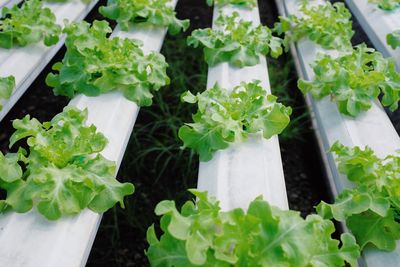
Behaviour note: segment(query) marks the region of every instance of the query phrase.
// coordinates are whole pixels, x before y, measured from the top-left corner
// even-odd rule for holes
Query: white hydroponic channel
[[[358,20],[360,24],[377,50],[381,52],[386,57],[393,57],[397,63],[397,68],[400,72],[400,48],[393,49],[386,43],[386,36],[396,30],[400,30],[400,7],[392,11],[386,11],[379,8],[377,4],[368,2],[368,0],[346,0],[346,2],[349,7]]]
[[[249,136],[248,140],[242,143],[236,143],[232,144],[226,149],[217,151],[211,161],[200,163],[198,187],[201,190],[205,190],[218,199],[223,210],[229,210],[235,208],[242,208],[246,210],[250,202],[260,195],[272,205],[276,206],[282,209],[288,209],[288,204],[278,138],[277,134],[268,140],[265,140],[260,133]],[[265,57],[260,57],[260,64],[251,67],[237,68],[230,66],[229,63],[221,63],[213,67],[209,67],[207,87],[211,88],[217,81],[222,88],[231,90],[242,82],[250,82],[254,80],[260,80],[262,87],[271,93],[266,59]],[[226,6],[221,8],[214,7],[214,23],[220,10],[227,16],[236,10],[239,14],[240,18],[245,20],[252,21],[254,26],[258,26],[260,22],[259,12],[258,8],[248,9],[244,9]]]
[[[323,99],[319,101],[314,100],[312,96],[308,95],[307,100],[309,106],[313,112],[314,126],[317,132],[319,139],[321,148],[323,155],[332,146],[334,142],[339,141],[343,144],[350,147],[358,146],[363,147],[368,146],[372,148],[379,157],[384,157],[390,154],[394,154],[400,147],[400,139],[392,124],[382,106],[378,100],[374,101],[371,108],[367,111],[354,118],[341,114],[337,108],[336,104],[330,101],[329,97]],[[337,54],[337,51],[328,51],[308,40],[303,39],[293,47],[299,73],[307,80],[313,80],[314,74],[310,64],[314,62],[318,53],[322,53]],[[371,249],[366,249],[360,262],[360,265],[371,267],[390,267],[398,266],[400,259],[400,241],[397,241],[397,249],[393,252],[387,252]],[[328,170],[330,170],[330,175],[328,175],[334,193],[337,194],[347,187],[351,187],[351,183],[347,179],[347,178],[339,173],[332,153],[327,153],[325,158]],[[280,8],[284,15],[294,14],[300,15],[298,8],[301,0],[286,0],[280,3],[281,0],[276,0]],[[314,1],[313,4],[318,4],[323,1]]]
[[[24,214],[10,213],[0,216],[0,266],[15,267],[72,267],[85,266],[88,257],[101,220],[102,215],[86,209],[76,216],[66,217],[54,222],[46,220],[34,210]],[[108,138],[109,142],[102,155],[108,159],[116,162],[119,167],[140,108],[134,102],[128,101],[120,92],[114,92],[95,97],[78,96],[70,102],[70,105],[83,109],[88,108],[88,124],[93,124]],[[166,28],[146,27],[137,27],[134,31],[122,32],[117,27],[112,36],[126,37],[143,40],[143,49],[145,53],[160,50],[166,33]],[[174,6],[178,0],[172,0]]]
[[[5,77],[11,75],[15,77],[16,85],[10,99],[0,99],[0,104],[4,107],[0,112],[0,121],[5,117],[10,110],[29,87],[63,45],[65,40],[65,36],[62,36],[57,44],[47,47],[42,43],[35,44],[24,47],[17,47],[10,49],[0,48],[0,77]],[[92,9],[99,0],[94,0],[87,4],[84,3],[80,0],[73,0],[65,3],[44,3],[43,6],[50,8],[55,15],[57,24],[64,26],[64,20],[73,21],[81,21]]]

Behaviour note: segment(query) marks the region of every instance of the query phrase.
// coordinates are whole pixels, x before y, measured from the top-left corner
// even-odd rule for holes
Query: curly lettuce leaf
[[[239,20],[239,14],[235,12],[230,16],[224,16],[221,13],[215,22],[217,29],[206,28],[194,30],[187,40],[188,45],[195,47],[203,46],[205,61],[211,66],[215,65],[221,62],[228,62],[233,65],[238,67],[253,66],[260,62],[260,56],[270,55],[275,58],[279,57],[283,52],[283,41],[279,38],[272,35],[272,30],[265,26],[260,26],[254,27],[250,21]]]
[[[71,1],[72,0],[45,0],[46,2],[53,3],[67,3]],[[90,0],[82,0],[80,1],[86,4],[88,4],[92,1]]]
[[[63,216],[76,214],[87,207],[96,212],[104,212],[119,202],[123,208],[123,198],[133,193],[134,189],[133,185],[129,183],[120,183],[115,179],[116,171],[115,163],[98,154],[106,147],[107,141],[103,134],[97,132],[94,125],[86,126],[87,110],[81,111],[72,107],[66,107],[63,112],[57,115],[49,122],[41,123],[28,115],[21,120],[15,120],[12,125],[16,130],[10,139],[10,147],[20,140],[26,140],[28,147],[28,151],[21,149],[15,154],[0,155],[0,187],[8,192],[6,199],[1,201],[1,206],[3,210],[11,209],[17,212],[27,212],[35,206],[40,213],[49,220],[56,220]]]
[[[255,0],[207,0],[207,4],[210,6],[214,5],[218,6],[233,5],[241,7],[252,8],[257,6],[257,1]]]
[[[354,237],[349,234],[341,235],[342,246],[338,246],[340,241],[330,238],[335,229],[333,223],[316,215],[310,215],[305,219],[301,218],[298,212],[290,211],[283,211],[271,206],[259,197],[250,203],[247,213],[240,209],[222,212],[217,201],[209,197],[206,192],[190,190],[197,198],[196,202],[189,201],[184,204],[180,213],[177,209],[174,202],[166,200],[159,203],[155,210],[157,215],[162,216],[160,223],[162,234],[160,239],[156,236],[154,225],[148,229],[147,236],[149,247],[146,254],[152,266],[294,266],[345,266],[346,261],[351,266],[356,266],[356,260],[360,253]]]
[[[396,30],[398,31],[394,31],[394,32],[387,35],[387,42],[393,49],[397,49],[395,48],[400,47],[400,30]]]
[[[58,73],[49,73],[46,79],[46,84],[54,88],[55,95],[63,95],[72,98],[77,94],[82,93],[89,96],[97,96],[112,91],[121,91],[126,98],[136,103],[140,106],[151,106],[153,94],[150,91],[157,91],[163,86],[169,83],[169,79],[166,73],[167,64],[164,57],[155,51],[145,55],[141,48],[141,42],[137,40],[131,40],[127,38],[106,38],[111,31],[111,29],[106,21],[94,21],[93,26],[86,22],[74,23],[66,26],[63,32],[67,33],[66,43],[67,51],[62,62],[58,62],[53,65],[53,70]]]
[[[9,76],[7,77],[0,77],[0,101],[4,99],[8,99],[10,98],[15,87],[15,77],[13,76]],[[2,105],[0,103],[0,110],[2,109]]]
[[[316,77],[312,81],[298,80],[298,87],[304,93],[310,93],[319,100],[327,96],[331,96],[331,99],[336,102],[338,108],[341,113],[354,117],[367,110],[371,107],[371,101],[378,98],[379,94],[383,92],[382,105],[389,106],[392,111],[397,110],[400,97],[400,75],[396,70],[395,62],[391,59],[386,59],[378,52],[371,48],[367,48],[364,43],[355,47],[351,53],[345,54],[335,58],[325,54],[320,56],[313,64],[313,69]]]
[[[173,8],[169,6],[170,0],[107,0],[107,6],[103,6],[99,8],[99,12],[104,16],[115,21],[120,25],[121,29],[126,31],[129,30],[129,23],[147,23],[158,26],[168,27],[169,33],[174,35],[179,33],[181,31],[186,31],[190,24],[190,20],[180,20],[176,18],[176,13]]]
[[[19,159],[19,155],[15,153],[10,153],[5,155],[4,156],[2,152],[0,152],[0,181],[7,183],[11,183],[21,179],[23,173],[21,167],[18,163]]]
[[[25,46],[43,41],[46,46],[51,46],[55,44],[59,41],[59,36],[61,33],[61,27],[56,24],[56,17],[49,8],[43,8],[42,2],[39,0],[26,0],[20,8],[16,4],[10,9],[5,6],[2,10],[2,17],[5,18],[0,20],[0,47],[7,48],[11,48],[15,46]]]
[[[380,8],[387,11],[391,11],[396,9],[400,7],[400,0],[369,0],[370,4],[371,3],[377,4],[379,8]]]
[[[387,251],[393,251],[396,247],[396,241],[400,239],[400,223],[396,217],[400,210],[400,157],[396,156],[389,156],[384,159],[378,158],[370,148],[360,149],[359,147],[349,148],[335,142],[331,149],[337,156],[338,168],[341,173],[347,175],[348,179],[354,183],[354,188],[343,190],[332,205],[322,202],[317,206],[318,213],[327,219],[333,218],[341,222],[345,222],[356,238],[357,242],[362,249],[369,244],[379,249]]]
[[[303,38],[307,38],[326,49],[350,50],[352,46],[351,39],[354,34],[352,27],[351,14],[344,4],[339,2],[332,4],[328,1],[324,1],[324,3],[317,6],[310,5],[307,1],[303,1],[298,10],[304,14],[300,16],[291,15],[287,17],[279,17],[279,21],[275,25],[274,31],[280,34],[285,33],[285,45],[290,41],[296,42]]]
[[[234,88],[232,92],[223,89],[217,84],[213,87],[200,94],[194,95],[189,92],[182,94],[182,100],[189,103],[197,103],[198,107],[197,113],[193,115],[193,123],[188,123],[179,129],[179,138],[184,142],[184,147],[188,147],[196,151],[199,155],[201,161],[210,161],[214,153],[218,150],[227,148],[231,142],[238,142],[246,140],[249,134],[261,132],[264,138],[268,139],[277,134],[281,133],[288,124],[290,120],[291,108],[276,102],[277,98],[272,95],[267,95],[267,92],[259,85],[259,81],[255,81],[251,83],[241,83],[241,85]]]

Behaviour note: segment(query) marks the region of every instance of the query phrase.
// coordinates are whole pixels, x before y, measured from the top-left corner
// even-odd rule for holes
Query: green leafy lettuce
[[[71,0],[43,0],[50,3],[64,3],[71,2]],[[84,4],[88,4],[93,0],[81,0],[81,2],[86,3]]]
[[[320,203],[317,208],[319,214],[328,219],[333,218],[346,224],[356,238],[358,244],[363,248],[368,245],[372,245],[382,250],[391,251],[396,248],[396,240],[400,239],[400,156],[389,156],[383,159],[378,158],[370,148],[360,149],[359,147],[349,148],[335,142],[331,149],[338,157],[337,159],[339,171],[347,176],[350,181],[354,184],[354,188],[343,190],[336,199],[334,204]]]
[[[55,44],[58,42],[61,31],[61,27],[56,24],[56,17],[49,8],[43,8],[41,0],[27,0],[19,8],[16,4],[10,9],[5,6],[2,10],[2,15],[3,19],[0,20],[0,47],[7,48],[11,48],[15,46],[23,46],[40,42],[42,40],[47,47]]]
[[[99,12],[104,16],[110,19],[117,21],[122,30],[129,30],[129,23],[141,23],[145,22],[154,25],[168,27],[171,34],[177,34],[182,30],[184,31],[188,28],[190,23],[189,20],[180,20],[176,18],[176,13],[172,7],[168,5],[171,1],[169,0],[108,0],[107,5],[100,7]]]
[[[6,77],[0,77],[0,100],[8,99],[10,98],[15,87],[15,80],[14,76],[10,76]],[[2,107],[1,102],[0,101],[0,109],[1,111]]]
[[[133,193],[134,189],[133,185],[129,183],[120,183],[115,179],[116,171],[116,165],[99,154],[106,146],[107,140],[103,134],[97,132],[94,125],[86,126],[87,110],[81,111],[72,107],[66,107],[63,112],[57,115],[49,122],[41,123],[28,115],[21,120],[13,120],[13,126],[16,130],[10,139],[10,147],[20,140],[27,139],[28,151],[20,148],[17,153],[11,153],[4,155],[0,153],[0,187],[8,192],[5,200],[1,200],[0,205],[3,211],[11,209],[17,212],[27,212],[35,206],[39,212],[49,220],[55,220],[66,215],[77,214],[83,209],[88,208],[96,212],[104,212],[119,202],[123,208],[123,198]]]
[[[283,211],[271,206],[259,197],[250,203],[247,213],[240,209],[235,209],[224,212],[220,211],[219,203],[213,198],[209,198],[205,192],[190,190],[197,198],[196,202],[189,201],[184,204],[180,213],[176,208],[174,201],[162,201],[156,206],[155,213],[162,217],[160,223],[163,234],[159,240],[156,235],[154,225],[149,228],[147,234],[147,239],[150,245],[146,253],[152,267],[163,266],[185,267],[194,266],[250,266],[290,266],[294,267],[319,266],[345,266],[345,261],[352,266],[356,266],[356,260],[359,255],[359,249],[353,236],[345,233],[341,237],[342,244],[339,248],[339,241],[330,237],[335,230],[332,222],[324,219],[317,215],[310,215],[305,219],[301,218],[298,212],[290,211]]]
[[[369,0],[369,2],[377,4],[379,8],[383,9],[384,10],[390,11],[400,7],[400,0]]]
[[[198,107],[197,113],[193,115],[193,123],[188,123],[179,129],[179,138],[184,142],[184,147],[188,147],[196,151],[199,155],[201,161],[210,161],[214,153],[218,150],[227,148],[231,142],[238,142],[246,140],[249,134],[261,132],[264,138],[268,139],[277,134],[281,133],[288,124],[290,120],[291,108],[276,102],[277,97],[270,95],[259,85],[259,81],[255,81],[251,83],[242,83],[230,92],[221,88],[218,84],[202,93],[195,96],[188,91],[182,95],[182,100],[189,103],[197,103]]]
[[[371,48],[367,48],[365,43],[355,47],[351,53],[345,54],[335,58],[325,54],[319,56],[313,65],[315,76],[313,81],[298,80],[298,86],[303,93],[310,93],[319,100],[329,95],[336,102],[340,112],[350,116],[356,116],[361,112],[367,110],[371,107],[371,101],[377,98],[381,92],[383,93],[382,104],[389,107],[393,111],[398,108],[398,102],[400,98],[400,74],[396,72],[396,68],[394,60],[390,59],[386,59],[378,52]]]
[[[253,8],[253,7],[257,6],[257,0],[207,0],[207,4],[210,6],[212,6],[214,4],[218,6],[233,5],[235,5],[241,7]]]
[[[303,1],[299,8],[299,9],[303,14],[300,16],[291,15],[287,17],[279,17],[279,22],[275,24],[274,30],[279,34],[285,33],[285,43],[292,41],[298,41],[303,38],[307,38],[326,49],[330,49],[347,50],[352,48],[351,39],[354,33],[352,29],[351,12],[345,7],[344,3],[336,3],[332,4],[328,1],[324,1],[324,3],[317,6],[313,6],[308,3],[308,1]]]
[[[54,91],[55,95],[63,95],[71,98],[80,93],[90,96],[95,96],[115,90],[121,91],[127,99],[135,102],[140,106],[150,106],[152,103],[152,90],[157,91],[163,86],[169,83],[169,79],[166,74],[166,69],[168,65],[162,55],[156,52],[152,52],[146,55],[142,51],[140,41],[117,37],[111,38],[107,38],[107,34],[112,31],[106,21],[94,21],[92,26],[86,22],[74,23],[66,26],[63,32],[67,33],[66,43],[67,51],[62,61],[53,65],[53,70],[57,71],[57,74],[51,73],[46,77],[46,82],[49,86],[54,87]]]
[[[395,48],[400,47],[400,30],[397,30],[387,35],[387,42],[393,49],[397,49]]]
[[[260,56],[269,54],[275,58],[279,57],[283,52],[282,43],[281,39],[272,35],[272,31],[268,27],[259,25],[255,28],[250,21],[238,20],[239,14],[235,12],[230,16],[219,15],[215,22],[217,29],[206,28],[194,30],[187,40],[187,44],[196,48],[200,45],[204,46],[204,56],[207,63],[211,66],[221,62],[228,62],[235,66],[241,67],[246,66],[254,66],[260,62]]]

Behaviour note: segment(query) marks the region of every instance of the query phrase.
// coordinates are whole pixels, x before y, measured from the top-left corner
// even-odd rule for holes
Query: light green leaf
[[[276,102],[276,97],[267,94],[265,90],[259,85],[259,81],[255,81],[251,83],[243,83],[239,86],[235,87],[232,92],[220,88],[218,84],[202,93],[195,96],[189,92],[182,94],[182,100],[191,103],[197,103],[198,107],[197,113],[193,115],[194,123],[189,123],[183,126],[179,130],[179,137],[184,143],[183,147],[187,147],[192,149],[198,153],[201,161],[210,161],[214,153],[218,150],[227,148],[231,142],[237,142],[246,140],[249,134],[261,132],[266,139],[270,138],[274,135],[281,133],[288,124],[290,120],[291,108],[286,107],[281,104]]]
[[[0,180],[1,180],[7,183],[11,183],[20,179],[21,179],[22,175],[22,170],[19,164],[18,163],[19,158],[17,154],[7,154],[5,157],[0,151]]]
[[[269,54],[275,58],[279,57],[283,52],[282,46],[283,42],[280,38],[272,35],[272,30],[265,26],[253,26],[251,21],[239,20],[239,16],[236,11],[230,16],[219,15],[215,22],[217,28],[210,28],[194,30],[187,40],[187,44],[194,47],[203,46],[205,61],[211,66],[215,65],[221,62],[228,62],[233,65],[238,67],[253,66],[259,63],[261,56],[265,56]]]
[[[71,98],[78,94],[82,93],[89,96],[96,96],[113,91],[121,91],[127,99],[135,102],[140,106],[150,106],[152,103],[153,92],[170,83],[166,73],[166,69],[168,65],[161,54],[154,52],[149,53],[145,55],[141,48],[142,43],[137,40],[117,37],[111,38],[107,37],[111,29],[106,21],[94,21],[92,27],[88,22],[73,23],[66,26],[64,31],[67,35],[66,42],[67,51],[62,62],[58,62],[53,66],[53,70],[57,73],[49,73],[46,79],[47,85],[54,87],[53,92],[57,95],[67,96]]]
[[[205,129],[200,132],[198,127],[193,128],[193,124],[189,124],[181,127],[178,134],[179,138],[184,142],[184,147],[188,147],[196,151],[200,156],[200,161],[210,161],[215,151],[227,148],[230,144],[224,140],[218,128],[211,130]]]
[[[369,0],[370,4],[371,3],[377,4],[379,8],[380,8],[387,11],[391,11],[396,9],[400,7],[400,0]]]
[[[364,44],[356,46],[350,53],[344,54],[335,58],[329,55],[320,55],[313,64],[313,68],[315,75],[314,79],[310,81],[299,80],[298,85],[300,89],[303,93],[310,93],[319,100],[328,96],[337,104],[338,108],[341,113],[354,117],[358,116],[360,113],[369,109],[373,100],[377,99],[381,92],[383,93],[382,104],[385,106],[389,106],[391,110],[397,109],[400,98],[400,75],[396,70],[395,62],[391,59],[387,59],[373,49],[369,48]]]
[[[359,147],[349,148],[344,146],[339,143],[335,143],[330,150],[338,156],[337,161],[339,165],[339,171],[347,176],[354,184],[354,188],[350,189],[346,189],[341,192],[333,204],[328,204],[322,201],[317,207],[318,213],[325,218],[329,219],[333,218],[339,221],[345,222],[356,238],[357,242],[362,249],[368,244],[371,244],[379,249],[390,251],[394,250],[396,246],[396,241],[400,239],[400,225],[397,217],[400,210],[400,197],[399,193],[400,179],[400,157],[396,156],[388,156],[384,159],[378,158],[370,148],[360,149]]]
[[[170,33],[174,35],[179,33],[181,31],[186,31],[190,24],[189,20],[180,20],[176,18],[176,13],[170,5],[170,0],[143,0],[139,1],[135,0],[108,0],[107,5],[100,7],[99,11],[103,16],[116,21],[120,25],[122,30],[129,31],[129,23],[137,24],[140,23],[146,23],[157,26],[168,27]]]
[[[395,48],[400,47],[400,30],[397,30],[387,35],[387,42],[393,49],[397,49]]]
[[[85,208],[89,208],[97,212],[104,212],[119,202],[123,208],[123,198],[133,193],[133,185],[128,183],[120,183],[114,178],[116,173],[115,163],[106,159],[99,154],[105,147],[107,140],[102,134],[97,132],[94,125],[86,126],[87,110],[81,111],[72,107],[66,107],[63,112],[57,115],[49,122],[41,123],[35,119],[30,119],[29,115],[22,120],[16,120],[12,123],[16,131],[10,139],[12,145],[16,142],[27,138],[28,151],[21,150],[16,154],[8,154],[4,157],[0,152],[0,187],[7,191],[7,197],[2,203],[3,208],[9,208],[18,212],[26,212],[35,205],[38,211],[49,220],[55,220],[63,216],[76,214]]]
[[[9,76],[7,77],[0,77],[0,103],[4,99],[8,99],[10,98],[15,87],[15,80],[14,76]],[[0,110],[2,109],[2,105],[0,104]]]
[[[168,230],[171,235],[175,238],[182,240],[184,240],[188,237],[189,233],[190,219],[187,218],[181,215],[180,214],[176,209],[175,204],[173,201],[163,201],[157,205],[155,210],[157,215],[164,215],[166,214],[170,216],[170,223],[168,227]]]
[[[347,220],[347,225],[355,236],[360,247],[363,248],[370,243],[379,249],[387,251],[393,251],[396,247],[396,240],[400,240],[400,224],[394,220],[394,215],[393,210],[390,210],[387,216],[383,217],[375,213],[371,212],[367,212],[349,217]]]
[[[305,220],[301,218],[298,212],[288,211],[283,211],[271,206],[259,197],[250,203],[247,214],[241,208],[222,212],[214,198],[207,197],[207,192],[192,191],[198,198],[195,203],[188,202],[193,208],[187,209],[185,217],[189,220],[188,230],[189,234],[183,239],[175,238],[169,230],[172,224],[180,225],[171,219],[171,212],[177,212],[173,201],[164,201],[155,209],[158,214],[163,213],[161,220],[161,228],[163,232],[159,241],[155,235],[153,225],[148,229],[148,240],[150,245],[146,254],[152,266],[172,266],[176,267],[193,266],[241,266],[246,267],[263,266],[345,266],[346,261],[352,266],[356,266],[356,259],[360,256],[359,248],[354,239],[350,234],[341,235],[343,244],[339,248],[339,241],[331,238],[334,228],[333,223],[316,215],[310,215]]]
[[[280,21],[275,24],[274,31],[280,34],[285,33],[285,41],[286,45],[290,41],[298,41],[305,37],[327,49],[331,49],[348,50],[352,48],[351,39],[354,33],[352,29],[351,12],[345,7],[344,3],[340,3],[338,2],[333,4],[328,1],[326,1],[316,6],[309,3],[309,1],[302,1],[299,9],[303,14],[299,16],[291,15],[287,17],[279,17]]]
[[[210,242],[199,232],[197,231],[187,237],[186,240],[185,248],[188,256],[189,261],[197,265],[202,265],[206,263],[207,259],[207,254],[208,248],[211,246]]]
[[[207,4],[210,6],[214,5],[222,7],[222,6],[231,5],[237,6],[240,7],[253,8],[257,6],[257,1],[255,0],[207,0]]]
[[[59,35],[61,34],[61,27],[56,24],[56,17],[49,8],[44,8],[42,2],[39,0],[26,0],[21,7],[15,5],[10,9],[5,6],[2,10],[2,17],[4,18],[0,23],[0,47],[7,48],[11,48],[15,46],[25,46],[43,41],[46,46],[51,46],[57,43],[59,39]]]
[[[312,261],[313,266],[340,266],[343,264],[343,260],[351,266],[357,266],[357,259],[360,255],[359,247],[356,242],[355,238],[350,234],[346,233],[341,235],[341,240],[343,244],[338,251],[337,249],[336,251],[337,243],[331,241],[330,246],[331,246],[327,252],[323,250],[321,254],[314,254]]]
[[[160,242],[154,245],[151,245],[146,252],[146,255],[149,260],[151,267],[164,267],[168,266],[181,267],[193,267],[197,265],[191,263],[188,259],[186,253],[185,246],[185,242],[180,240],[174,239],[170,234],[166,233],[160,238]]]

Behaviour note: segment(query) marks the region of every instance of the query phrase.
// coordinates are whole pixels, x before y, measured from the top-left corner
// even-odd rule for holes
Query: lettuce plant
[[[298,85],[300,89],[304,94],[309,92],[318,99],[330,96],[332,100],[336,102],[340,112],[350,116],[356,116],[363,111],[368,110],[371,106],[371,102],[378,97],[381,92],[383,93],[382,104],[389,107],[393,111],[398,108],[398,102],[400,98],[400,74],[396,72],[395,62],[391,59],[386,59],[378,52],[371,48],[367,48],[364,43],[355,47],[351,53],[344,54],[336,58],[325,54],[319,56],[312,66],[316,77],[311,81],[299,80]]]
[[[324,3],[317,6],[313,6],[308,3],[308,1],[303,1],[299,8],[302,14],[301,16],[291,15],[287,17],[279,17],[279,22],[275,24],[274,30],[279,34],[285,33],[285,43],[292,41],[298,41],[303,38],[307,38],[326,49],[348,50],[352,48],[351,39],[354,33],[352,29],[351,13],[348,10],[343,3],[336,3],[332,4],[328,1],[324,1]]]
[[[384,10],[390,11],[400,7],[400,0],[369,0],[369,2],[377,4],[379,8],[383,9]]]
[[[3,19],[0,20],[0,47],[7,48],[11,48],[15,46],[25,46],[29,44],[37,43],[43,40],[44,44],[48,46],[54,45],[58,42],[61,31],[61,27],[56,24],[56,17],[49,8],[43,8],[41,0],[27,0],[19,8],[16,4],[10,9],[5,6],[2,10],[2,15]]]
[[[207,4],[210,6],[212,6],[214,4],[218,6],[233,5],[241,7],[252,8],[257,6],[257,0],[207,0]]]
[[[387,42],[393,49],[397,49],[395,48],[400,47],[400,30],[397,30],[387,35]]]
[[[133,185],[129,183],[120,183],[115,179],[116,171],[115,163],[103,157],[100,153],[106,146],[107,140],[103,134],[97,132],[94,125],[86,126],[87,110],[81,111],[72,107],[66,107],[63,112],[57,115],[49,122],[41,123],[28,115],[21,120],[13,120],[13,126],[16,130],[10,139],[10,147],[20,140],[26,139],[28,150],[20,148],[17,153],[11,153],[4,155],[0,152],[0,187],[8,192],[5,200],[1,200],[0,206],[3,211],[11,209],[17,212],[27,212],[35,206],[40,213],[49,220],[55,220],[66,215],[77,214],[83,209],[88,208],[96,212],[104,212],[119,202],[123,208],[123,198],[133,193],[134,189]]]
[[[247,212],[237,208],[229,211],[222,212],[217,201],[213,198],[209,198],[205,192],[190,190],[197,198],[196,202],[189,201],[184,204],[180,212],[176,208],[174,201],[162,201],[156,206],[155,213],[161,217],[160,223],[162,234],[160,240],[156,235],[154,225],[149,228],[147,234],[147,239],[150,245],[146,253],[152,267],[161,266],[165,267],[172,266],[177,267],[200,266],[241,266],[245,267],[264,266],[290,266],[294,267],[319,266],[345,266],[346,261],[350,266],[356,266],[356,260],[360,253],[357,245],[353,236],[349,234],[342,234],[341,239],[342,243],[339,247],[339,241],[330,237],[335,230],[332,222],[324,219],[317,215],[310,215],[305,219],[300,217],[299,212],[291,211],[284,211],[271,206],[259,197],[250,203]]]
[[[0,101],[5,100],[3,99],[8,99],[10,98],[15,87],[15,80],[14,76],[10,76],[6,77],[0,77]],[[0,110],[2,109],[2,105],[0,103]]]
[[[66,3],[72,1],[70,0],[43,0],[50,3]],[[84,4],[88,4],[93,0],[81,0],[81,2],[86,3]]]
[[[154,25],[168,27],[171,34],[177,34],[182,30],[184,31],[188,28],[190,23],[189,20],[180,20],[176,18],[176,13],[172,7],[168,5],[171,0],[108,0],[107,5],[100,7],[99,12],[106,17],[113,20],[116,20],[120,26],[122,30],[129,30],[129,23],[143,23],[145,22]]]
[[[251,83],[242,83],[230,92],[222,88],[217,84],[213,87],[200,94],[194,95],[188,91],[182,95],[182,100],[189,103],[197,103],[198,107],[197,113],[193,115],[193,123],[188,123],[179,129],[179,138],[184,142],[184,147],[188,147],[196,151],[199,155],[201,161],[207,161],[211,159],[214,153],[218,150],[227,148],[231,142],[238,142],[246,140],[249,134],[261,132],[264,138],[268,139],[277,134],[281,133],[289,123],[292,109],[276,102],[277,98],[272,95],[268,95],[266,91],[259,85],[259,81],[255,81]]]
[[[371,245],[376,247],[382,250],[391,251],[396,248],[396,240],[400,240],[400,156],[389,156],[383,159],[378,158],[370,148],[360,149],[359,147],[349,148],[335,142],[331,149],[337,156],[338,168],[341,173],[345,174],[354,185],[353,189],[345,189],[336,199],[334,204],[320,203],[317,208],[319,214],[328,219],[333,218],[346,224],[356,238],[357,242],[361,248]]]
[[[166,74],[167,63],[162,55],[156,52],[152,52],[146,55],[144,53],[140,47],[142,45],[140,41],[116,37],[107,39],[107,35],[112,31],[106,21],[95,21],[91,27],[87,22],[74,23],[66,26],[63,32],[67,33],[66,43],[67,51],[62,62],[57,62],[52,68],[59,73],[49,73],[46,79],[46,83],[53,88],[56,95],[63,95],[71,98],[80,93],[90,96],[95,96],[112,91],[121,91],[126,98],[137,103],[140,106],[148,106],[152,104],[152,90],[158,90],[163,86],[169,83],[169,79]]]
[[[276,58],[280,56],[283,52],[281,39],[272,35],[272,31],[268,27],[259,25],[255,28],[250,21],[239,20],[239,14],[235,12],[230,16],[219,15],[215,22],[217,29],[210,29],[212,28],[194,30],[187,40],[188,45],[195,47],[204,46],[204,56],[207,63],[211,66],[215,65],[221,62],[228,62],[237,67],[254,66],[260,62],[260,56],[271,54],[272,57]]]

